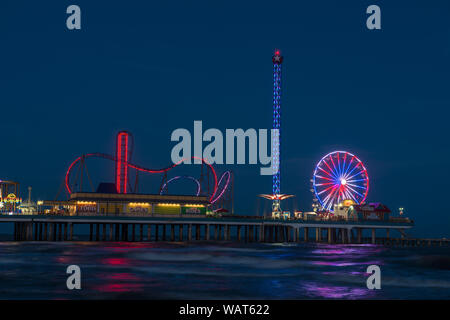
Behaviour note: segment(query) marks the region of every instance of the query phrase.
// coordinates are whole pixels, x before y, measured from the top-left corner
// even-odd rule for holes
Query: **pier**
[[[207,217],[195,218],[179,217],[79,216],[15,215],[17,216],[0,216],[0,222],[14,224],[13,241],[68,241],[81,240],[79,230],[84,226],[88,226],[88,233],[86,237],[88,241],[128,241],[132,242],[165,241],[198,241],[221,242],[225,241],[274,243],[291,242],[308,242],[338,244],[361,244],[365,243],[392,246],[440,246],[449,245],[449,240],[443,239],[411,239],[406,236],[405,231],[411,228],[414,224],[408,223],[369,221],[342,221],[336,222],[322,221],[284,220],[249,218],[213,218]]]

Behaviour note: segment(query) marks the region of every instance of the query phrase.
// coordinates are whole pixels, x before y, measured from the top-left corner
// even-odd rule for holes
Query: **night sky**
[[[275,48],[281,49],[283,57],[282,136],[282,192],[296,195],[299,209],[310,210],[312,201],[310,180],[316,163],[328,152],[341,149],[354,153],[365,163],[370,179],[369,201],[382,201],[396,213],[404,206],[406,215],[416,222],[414,233],[420,236],[448,236],[450,224],[449,212],[450,150],[449,145],[450,3],[446,1],[240,1],[0,1],[0,80],[1,136],[0,179],[20,181],[23,191],[31,184],[34,199],[54,199],[68,166],[76,156],[90,152],[113,153],[115,136],[118,130],[131,130],[135,139],[133,162],[151,168],[163,167],[170,163],[170,152],[175,143],[170,141],[172,130],[186,128],[193,132],[193,120],[202,120],[204,129],[272,128],[272,55]],[[215,166],[219,172],[232,168],[235,174],[235,213],[247,215],[255,214],[258,194],[271,192],[272,176],[259,176],[259,165]],[[80,5],[82,13],[82,30],[72,32],[66,28],[66,7],[72,4]],[[381,6],[382,30],[366,29],[366,7],[372,4]],[[94,162],[88,167],[95,181],[113,180],[113,166]],[[142,184],[142,191],[156,193],[159,187],[159,179]]]

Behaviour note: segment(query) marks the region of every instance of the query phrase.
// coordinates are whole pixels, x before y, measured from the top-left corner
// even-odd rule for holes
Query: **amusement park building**
[[[361,220],[370,220],[389,221],[390,217],[391,210],[385,205],[379,202],[375,203],[361,204],[359,205],[350,200],[346,200],[339,204],[335,206],[334,214],[338,217],[342,217],[346,219]]]
[[[20,193],[20,183],[12,181],[6,181],[0,180],[0,213],[6,213],[17,212],[22,200],[19,195]]]
[[[205,215],[207,206],[209,204],[207,196],[164,195],[150,194],[130,194],[86,192],[80,192],[76,193],[71,193],[69,201],[43,201],[40,205],[51,208],[44,211],[47,213],[77,215],[132,215],[167,216],[178,216]]]

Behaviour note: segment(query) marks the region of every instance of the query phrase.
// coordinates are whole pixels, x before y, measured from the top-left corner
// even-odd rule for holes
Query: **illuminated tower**
[[[283,58],[278,50],[276,50],[272,58],[273,66],[273,129],[278,130],[278,138],[275,134],[272,143],[272,168],[274,173],[273,176],[273,187],[272,194],[274,198],[272,202],[272,212],[276,213],[281,211],[280,206],[280,200],[277,195],[281,195],[280,184],[280,180],[281,176],[280,171],[280,162],[281,158],[280,156],[281,134],[280,130],[281,128],[281,86],[282,66]]]
[[[121,131],[117,134],[116,143],[116,160],[115,181],[117,193],[127,193],[128,175],[128,164],[131,151],[129,147],[130,133],[126,131]]]

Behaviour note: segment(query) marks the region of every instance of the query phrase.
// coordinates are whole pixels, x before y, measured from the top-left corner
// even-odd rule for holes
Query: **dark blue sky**
[[[336,149],[344,149],[357,155],[366,164],[371,182],[368,201],[382,201],[395,211],[402,205],[417,224],[416,233],[423,236],[447,236],[450,225],[448,201],[449,161],[450,155],[448,125],[450,98],[449,82],[450,62],[450,5],[447,1],[188,1],[1,1],[0,6],[0,104],[2,112],[2,156],[0,160],[0,178],[20,181],[24,189],[29,185],[33,186],[34,196],[43,199],[54,199],[69,163],[78,155],[89,152],[113,153],[115,133],[123,128],[133,132],[136,144],[134,161],[148,167],[161,167],[170,162],[170,133],[177,128],[192,129],[194,120],[202,120],[205,128],[271,128],[272,72],[271,58],[274,48],[280,48],[284,57],[282,111],[282,192],[296,194],[300,209],[309,209],[311,204],[310,181],[315,163],[325,154]],[[253,214],[256,208],[256,194],[271,192],[271,177],[259,176],[259,165],[230,167],[235,171],[235,209],[239,214]],[[68,31],[65,25],[66,9],[69,4],[78,4],[82,11],[82,31]],[[382,30],[370,31],[365,27],[366,7],[377,3],[382,9]],[[142,186],[148,192],[156,192],[160,184]],[[99,167],[99,174],[109,174],[104,167]],[[220,172],[228,166],[218,166]]]

